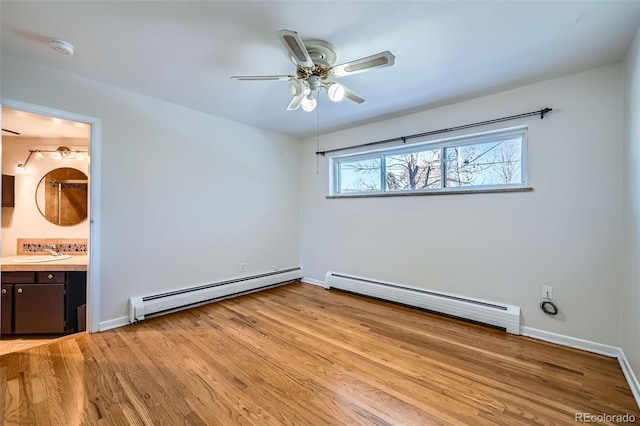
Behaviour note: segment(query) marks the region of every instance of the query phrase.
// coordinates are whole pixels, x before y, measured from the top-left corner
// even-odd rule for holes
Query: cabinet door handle
[[[6,289],[2,289],[1,293],[2,291],[2,294],[6,294],[7,292],[7,290]]]
[[[23,291],[23,289],[22,288],[18,288],[17,291],[17,293],[21,294]]]
[[[55,276],[52,274],[48,274],[47,278],[48,277],[50,279],[51,279]]]

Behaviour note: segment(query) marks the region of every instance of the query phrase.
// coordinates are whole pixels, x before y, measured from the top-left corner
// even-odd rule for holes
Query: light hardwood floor
[[[292,284],[154,319],[102,333],[84,334],[0,357],[0,408],[5,424],[66,425],[189,424],[193,425],[278,424],[308,425],[575,424],[575,413],[640,414],[616,359],[573,350],[412,309],[304,284]]]
[[[36,336],[22,336],[18,335],[16,336],[3,336],[2,340],[0,340],[0,355],[8,354],[8,353],[21,351],[35,347],[44,345],[55,342],[57,340],[71,337],[71,335],[60,337]]]

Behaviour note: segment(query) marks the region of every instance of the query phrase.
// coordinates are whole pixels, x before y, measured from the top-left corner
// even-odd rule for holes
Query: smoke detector
[[[50,47],[55,51],[62,54],[67,55],[71,55],[74,53],[74,49],[73,45],[65,41],[56,39],[51,39],[50,42]]]

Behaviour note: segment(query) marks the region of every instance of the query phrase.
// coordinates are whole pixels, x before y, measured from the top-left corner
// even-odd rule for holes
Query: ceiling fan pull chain
[[[316,152],[320,151],[319,150],[319,137],[320,117],[320,98],[318,95],[317,106],[317,119],[316,140]],[[319,172],[319,156],[316,156],[316,173],[318,176]]]

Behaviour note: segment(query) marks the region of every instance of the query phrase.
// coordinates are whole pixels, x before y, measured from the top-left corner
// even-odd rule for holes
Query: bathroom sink
[[[58,256],[48,255],[31,256],[22,256],[12,261],[14,263],[34,263],[49,262],[62,260],[71,258],[71,255],[56,255]]]

